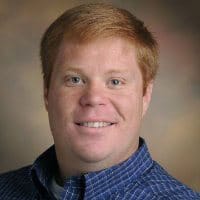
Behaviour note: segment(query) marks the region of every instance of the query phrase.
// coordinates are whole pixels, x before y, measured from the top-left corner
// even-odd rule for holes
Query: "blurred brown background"
[[[143,0],[114,0],[104,2],[111,2],[121,7],[126,8],[136,14],[140,19],[144,20],[148,27],[155,33],[160,45],[160,70],[157,78],[150,109],[144,123],[141,134],[145,137],[154,158],[160,163],[173,175],[180,180],[194,189],[200,191],[200,85],[200,11],[200,0],[192,0],[188,1],[180,0],[159,0],[155,1]],[[38,1],[32,0],[0,0],[0,161],[0,172],[17,168],[30,163],[53,142],[48,125],[47,114],[43,106],[42,85],[42,80],[39,57],[39,44],[42,34],[49,24],[66,9],[85,2],[95,2],[97,1],[59,0],[55,1],[49,0],[42,0]]]

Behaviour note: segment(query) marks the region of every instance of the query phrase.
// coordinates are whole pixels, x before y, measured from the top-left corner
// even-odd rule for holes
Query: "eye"
[[[71,77],[71,82],[77,84],[75,83],[79,83],[81,81],[80,77]]]
[[[73,86],[80,85],[84,84],[84,81],[80,78],[82,77],[71,75],[70,75],[66,77],[65,80],[67,86]]]
[[[124,83],[124,81],[119,78],[113,78],[109,80],[108,85],[110,88],[121,88],[121,87]]]
[[[121,81],[117,79],[112,79],[111,82],[112,85],[120,85],[121,83]]]

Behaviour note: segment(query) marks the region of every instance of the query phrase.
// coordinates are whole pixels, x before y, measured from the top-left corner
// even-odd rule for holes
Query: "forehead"
[[[60,46],[57,58],[56,57],[55,67],[57,68],[62,67],[60,68],[66,67],[64,68],[71,67],[84,67],[85,69],[89,68],[95,70],[95,68],[99,68],[104,69],[113,70],[121,68],[121,69],[139,66],[137,64],[136,53],[135,48],[133,43],[128,40],[118,37],[110,37],[108,38],[100,38],[87,42],[81,42],[81,43],[76,40],[64,40]]]

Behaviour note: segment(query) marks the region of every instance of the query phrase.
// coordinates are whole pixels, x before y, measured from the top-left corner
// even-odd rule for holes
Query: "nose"
[[[100,106],[106,105],[107,99],[105,95],[105,91],[104,90],[101,86],[97,84],[98,85],[91,85],[84,89],[83,93],[80,99],[80,102],[81,106],[87,106],[91,107]]]

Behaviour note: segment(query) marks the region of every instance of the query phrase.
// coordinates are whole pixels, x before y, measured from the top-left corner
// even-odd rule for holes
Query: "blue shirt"
[[[152,160],[146,145],[143,139],[140,139],[140,145],[137,151],[127,160],[113,167],[97,172],[93,172],[76,177],[71,177],[65,181],[63,193],[61,195],[61,199],[66,200],[74,200],[78,199],[91,200],[178,200],[200,200],[200,194],[193,191],[169,175],[159,164]],[[15,171],[10,172],[0,175],[0,200],[37,200],[41,199],[45,200],[54,198],[50,189],[50,184],[55,173],[58,168],[54,146],[52,146],[40,156],[37,159],[32,166],[28,166]]]

